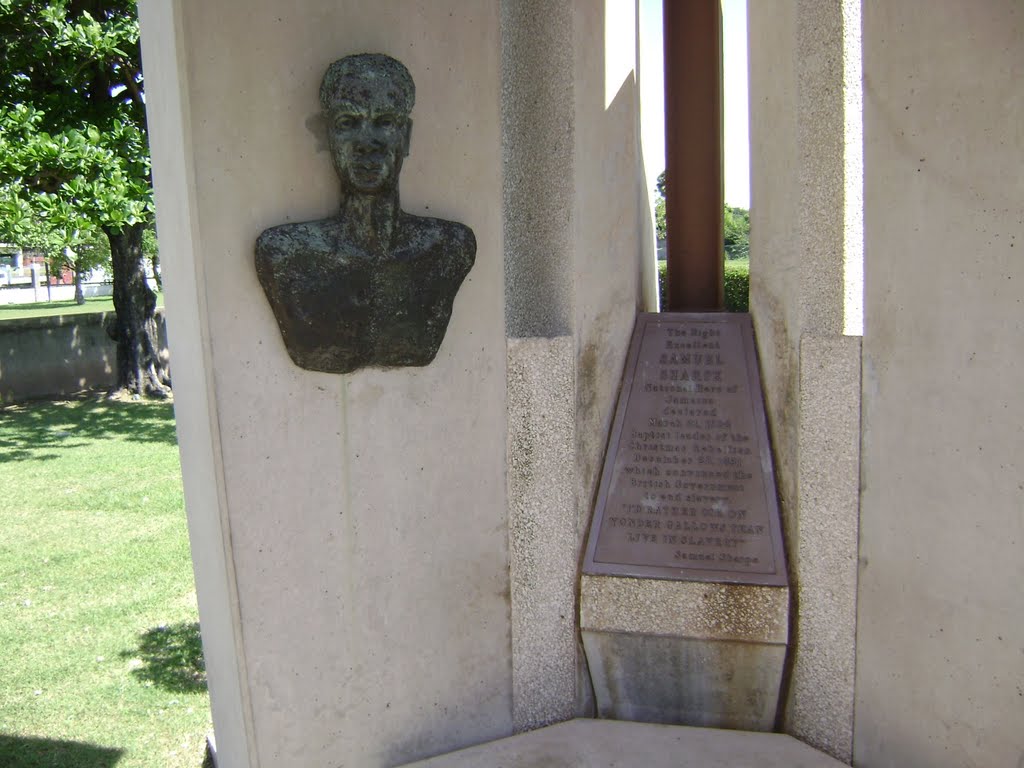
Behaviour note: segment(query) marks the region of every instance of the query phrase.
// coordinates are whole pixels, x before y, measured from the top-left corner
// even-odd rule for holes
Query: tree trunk
[[[158,290],[163,291],[162,278],[160,267],[159,252],[154,252],[151,258],[151,262],[154,279]]]
[[[156,296],[146,283],[142,246],[143,224],[124,227],[121,231],[105,230],[110,243],[113,270],[113,300],[116,318],[111,334],[117,344],[117,388],[131,394],[165,397],[169,394],[169,374],[166,360],[161,358],[155,315]]]
[[[77,305],[82,305],[85,303],[85,299],[82,288],[82,275],[80,267],[76,264],[73,266],[74,284],[75,290],[74,295],[75,301]]]

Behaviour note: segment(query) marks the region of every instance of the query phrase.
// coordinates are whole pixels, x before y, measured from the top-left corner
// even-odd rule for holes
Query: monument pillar
[[[338,765],[395,766],[585,713],[588,680],[574,622],[577,563],[633,321],[641,305],[641,258],[654,259],[638,149],[635,8],[592,1],[486,3],[319,0],[291,8],[269,0],[150,0],[140,3],[157,200],[185,487],[220,768],[334,768]],[[401,209],[414,216],[462,223],[476,235],[475,261],[455,295],[448,327],[432,361],[410,367],[370,364],[342,374],[313,370],[293,364],[281,328],[293,332],[292,304],[280,302],[277,318],[254,268],[256,238],[268,229],[327,221],[339,211],[340,191],[317,89],[330,62],[358,53],[383,53],[403,63],[415,82],[411,140],[401,171]],[[325,228],[300,242],[313,253]],[[330,292],[322,292],[321,316],[331,311]],[[355,173],[373,175],[368,160]]]
[[[783,729],[846,762],[852,757],[860,462],[861,227],[860,43],[859,0],[791,0],[768,4],[748,4],[751,148],[751,226],[750,305],[756,331],[794,596],[791,665],[783,708]]]

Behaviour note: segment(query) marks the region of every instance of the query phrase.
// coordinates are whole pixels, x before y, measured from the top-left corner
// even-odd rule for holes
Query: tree
[[[65,268],[73,272],[76,304],[85,304],[82,282],[85,275],[100,266],[110,267],[110,256],[109,243],[103,233],[89,233],[84,237],[78,232],[76,237],[66,239],[64,247],[49,258],[51,273],[56,274]]]
[[[79,229],[69,230],[62,226],[52,226],[48,220],[29,216],[20,219],[14,212],[8,211],[4,219],[6,226],[0,226],[6,239],[24,248],[41,252],[45,255],[50,275],[58,275],[66,268],[74,274],[75,296],[77,304],[83,304],[85,300],[82,290],[82,279],[85,274],[98,267],[105,266],[109,269],[110,259],[109,245],[103,232],[89,229]]]
[[[658,177],[656,186],[655,219],[657,237],[659,241],[664,241],[667,237],[666,204],[666,171],[663,171]]]
[[[750,229],[749,210],[739,207],[733,207],[726,205],[724,211],[724,248],[727,259],[742,259],[749,258],[749,233]]]
[[[152,220],[153,208],[138,27],[134,0],[0,0],[0,161],[0,236],[13,240],[35,220],[37,228],[52,233],[99,230],[110,242],[116,323],[110,332],[117,342],[118,386],[129,393],[166,395],[169,372],[160,357],[155,318],[156,297],[146,282],[142,247],[144,230]]]

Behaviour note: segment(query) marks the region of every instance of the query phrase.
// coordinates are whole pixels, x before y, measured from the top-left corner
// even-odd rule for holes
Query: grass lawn
[[[30,404],[0,408],[0,724],[0,766],[12,768],[200,768],[210,716],[200,644],[172,408],[169,403],[109,401],[95,398],[66,402]]]
[[[65,315],[113,311],[113,301],[111,296],[87,297],[84,305],[77,305],[73,299],[69,300],[20,304],[0,305],[0,321],[55,315]],[[161,308],[164,304],[162,293],[157,293],[157,306]]]

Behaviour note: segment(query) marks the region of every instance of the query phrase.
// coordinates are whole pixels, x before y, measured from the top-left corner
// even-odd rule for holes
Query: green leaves
[[[664,241],[667,237],[666,200],[665,201],[666,189],[666,171],[663,171],[658,177],[656,186],[655,217],[657,240]]]
[[[64,226],[69,220],[86,219],[95,227],[117,229],[151,218],[153,207],[149,178],[150,165],[143,138],[131,123],[116,124],[110,131],[102,132],[94,125],[67,126],[59,134],[36,129],[45,119],[44,112],[17,104],[14,109],[0,109],[0,210],[7,211],[15,208],[24,214],[27,206],[53,225]]]
[[[743,208],[726,206],[724,210],[724,248],[727,259],[749,259],[749,234],[750,228],[749,211]]]
[[[131,0],[94,0],[88,4],[69,0],[0,0],[0,77],[0,231],[6,238],[27,228],[26,219],[35,216],[36,226],[67,232],[106,228],[117,230],[151,219],[153,210],[135,5]]]

